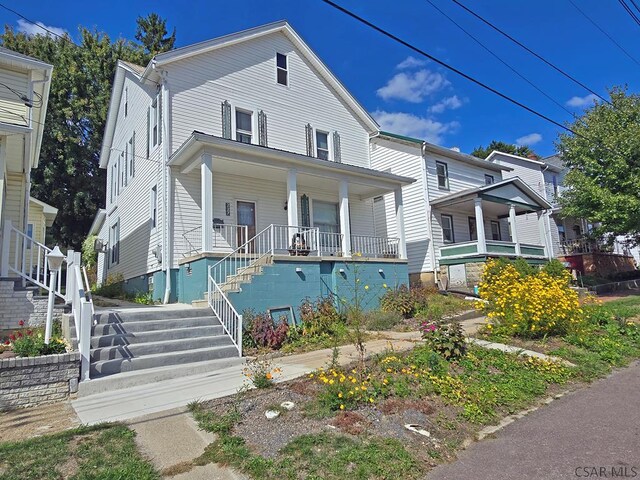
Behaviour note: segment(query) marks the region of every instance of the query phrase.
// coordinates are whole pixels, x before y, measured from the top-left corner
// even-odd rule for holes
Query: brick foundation
[[[604,253],[590,253],[586,254],[567,255],[559,258],[560,261],[569,263],[571,268],[580,272],[584,275],[591,275],[604,277],[608,277],[618,273],[632,271],[636,270],[633,257],[623,255]]]
[[[78,352],[64,354],[18,358],[0,359],[0,412],[17,408],[28,407],[57,402],[68,399],[70,394],[77,392],[80,364],[80,356]]]
[[[44,324],[46,320],[48,298],[37,295],[37,290],[31,289],[15,289],[15,281],[11,279],[9,280],[0,280],[0,330],[9,330],[18,328],[18,322],[23,319],[29,326],[35,326]],[[54,320],[59,320],[62,312],[54,310]]]

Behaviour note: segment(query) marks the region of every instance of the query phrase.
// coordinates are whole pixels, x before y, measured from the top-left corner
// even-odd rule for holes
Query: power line
[[[625,0],[617,0],[620,4],[629,15],[636,24],[640,26],[640,20],[633,10],[623,1]]]
[[[575,4],[573,0],[568,0],[573,6],[579,12],[592,24],[604,35],[613,43],[628,57],[635,63],[640,67],[640,62],[637,60],[625,49],[612,37],[602,28],[590,17],[581,9]]]
[[[637,9],[639,13],[640,11],[640,7],[636,4],[635,0],[630,0],[632,4],[636,9],[636,11]]]
[[[463,9],[478,19],[516,44],[565,77],[572,81],[600,99],[602,101],[612,106],[611,102],[583,83],[565,71],[537,53],[518,40],[495,25],[457,0],[451,0],[456,4]]]
[[[551,101],[570,115],[575,116],[573,112],[569,110],[562,104],[556,100],[526,77],[526,76],[522,74],[511,65],[500,57],[471,33],[463,27],[450,16],[447,14],[430,0],[426,0],[430,5],[462,31],[495,58],[508,68],[519,77]]]
[[[62,39],[71,41],[68,36],[62,36],[50,30],[43,25],[41,25],[29,19],[23,15],[1,3],[0,2],[0,7],[1,7],[10,12],[18,16],[24,20],[40,28],[57,37]]]

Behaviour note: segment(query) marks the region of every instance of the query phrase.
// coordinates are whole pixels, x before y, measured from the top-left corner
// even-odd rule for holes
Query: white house
[[[387,194],[394,196],[393,217],[402,225],[403,187],[414,180],[373,166],[368,139],[379,133],[378,125],[288,24],[282,21],[159,54],[146,67],[118,62],[99,165],[107,171],[106,209],[98,213],[92,229],[106,246],[98,261],[101,277],[121,275],[130,291],[152,291],[156,300],[188,302],[203,300],[219,288],[237,311],[251,307],[258,310],[281,306],[297,306],[302,298],[338,292],[341,282],[353,282],[348,270],[357,262],[359,274],[376,285],[407,282],[404,229],[391,237],[375,234],[373,214],[373,198]]]
[[[545,211],[552,209],[542,193],[533,188],[523,179],[514,176],[512,167],[479,159],[452,149],[443,148],[420,140],[382,132],[371,141],[371,156],[374,167],[400,175],[416,178],[417,182],[403,188],[405,211],[405,228],[411,281],[436,282],[446,288],[472,288],[477,282],[485,260],[494,256],[523,257],[533,263],[543,262],[552,255]],[[393,196],[385,195],[374,199],[378,233],[394,235],[400,230],[393,220]],[[533,226],[520,226],[518,219],[525,215],[534,219]]]

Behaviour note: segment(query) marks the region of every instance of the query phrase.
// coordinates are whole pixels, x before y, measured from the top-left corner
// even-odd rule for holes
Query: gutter
[[[171,292],[171,269],[173,257],[172,252],[171,217],[170,212],[172,211],[171,196],[169,189],[171,182],[171,175],[170,168],[168,164],[169,156],[169,130],[168,126],[169,112],[168,103],[169,88],[166,71],[162,71],[161,109],[162,123],[162,175],[164,208],[163,211],[163,269],[165,272],[165,290],[163,300],[163,304],[168,304]],[[155,60],[152,65],[155,69]]]
[[[430,258],[432,267],[434,272],[434,280],[436,285],[438,285],[438,279],[439,273],[436,267],[436,257],[433,233],[432,216],[432,207],[430,201],[430,196],[428,180],[428,174],[426,162],[426,143],[423,142],[421,149],[421,157],[423,181],[424,185],[423,191],[425,204],[426,204],[427,224],[427,231],[430,241]]]

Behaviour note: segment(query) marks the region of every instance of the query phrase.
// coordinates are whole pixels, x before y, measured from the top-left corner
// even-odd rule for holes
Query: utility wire
[[[41,25],[29,19],[23,15],[1,3],[0,2],[0,7],[18,16],[24,20],[34,25],[59,38],[71,41],[68,36],[62,36],[50,30],[43,25]]]
[[[555,70],[562,75],[572,81],[600,99],[602,101],[612,106],[611,102],[583,83],[568,73],[528,47],[524,44],[492,23],[457,0],[451,0],[457,5],[472,15],[519,46],[532,55]]]
[[[640,7],[638,5],[635,1],[636,0],[630,0],[632,4],[636,9],[639,13],[640,11]]]
[[[628,57],[635,63],[640,67],[640,62],[635,58],[625,49],[612,37],[602,28],[590,17],[581,9],[579,8],[573,0],[568,0],[573,6],[579,12],[592,24],[604,35],[613,43]]]
[[[511,65],[499,56],[483,43],[475,36],[467,30],[430,0],[426,0],[430,5],[462,31],[495,58],[508,68],[519,77],[548,99],[573,117],[575,117],[575,114],[535,84],[524,75],[522,74]]]
[[[633,10],[623,1],[625,0],[617,0],[620,4],[625,10],[636,24],[640,26],[640,20]]]

